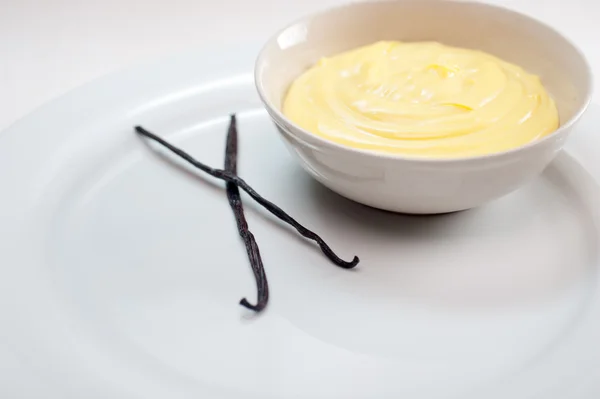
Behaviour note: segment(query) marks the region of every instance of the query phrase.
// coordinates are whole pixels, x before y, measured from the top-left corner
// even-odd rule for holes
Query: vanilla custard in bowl
[[[412,42],[382,41],[323,59],[296,79],[289,88],[283,104],[283,113],[292,121],[309,132],[345,146],[401,155],[445,158],[474,156],[500,152],[521,146],[549,134],[559,127],[558,109],[538,77],[513,64],[481,51],[452,47],[435,42]]]

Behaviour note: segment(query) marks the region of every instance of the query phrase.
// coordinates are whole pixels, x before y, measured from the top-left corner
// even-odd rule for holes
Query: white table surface
[[[263,40],[278,28],[305,13],[342,2],[338,0],[103,0],[0,0],[0,131],[42,104],[93,79],[124,67],[149,60],[220,43]],[[596,0],[494,0],[493,2],[524,12],[553,25],[578,44],[587,55],[595,72],[600,71],[600,47],[597,43],[600,36],[600,3]],[[600,84],[598,76],[595,83],[597,93]]]

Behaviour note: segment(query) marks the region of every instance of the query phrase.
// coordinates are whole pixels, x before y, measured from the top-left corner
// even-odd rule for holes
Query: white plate
[[[600,143],[595,127],[600,123],[600,107],[593,105],[563,152],[537,182],[480,209],[442,216],[412,217],[381,212],[347,201],[316,184],[292,161],[261,108],[251,79],[255,49],[230,49],[219,52],[189,54],[106,77],[47,105],[0,135],[0,221],[0,396],[4,398],[173,398],[311,398],[492,398],[597,399],[600,393],[600,304],[598,278]],[[260,192],[322,235],[345,259],[359,254],[362,263],[352,272],[330,265],[320,251],[244,197],[249,223],[261,249],[271,288],[271,303],[258,318],[237,304],[241,297],[255,298],[255,285],[221,182],[166,162],[132,132],[138,123],[170,140],[212,166],[222,167],[227,113],[239,112],[241,175]]]

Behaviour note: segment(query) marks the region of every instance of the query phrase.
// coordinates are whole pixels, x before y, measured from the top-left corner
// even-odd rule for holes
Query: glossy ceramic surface
[[[600,107],[593,105],[562,153],[539,177],[512,194],[474,210],[435,217],[402,216],[365,207],[331,192],[306,175],[287,151],[255,91],[251,70],[257,49],[244,47],[194,53],[109,76],[48,104],[0,134],[0,321],[0,395],[4,398],[85,399],[283,399],[390,399],[404,397],[414,399],[597,399],[600,391],[600,303],[598,269],[600,138],[596,133]],[[271,304],[258,318],[237,304],[241,297],[255,298],[254,281],[221,184],[186,167],[160,149],[134,136],[133,125],[142,124],[214,167],[222,166],[228,113],[237,111],[240,124],[240,175],[266,197],[321,234],[342,257],[360,256],[361,262],[354,272],[333,267],[315,247],[243,197],[250,226],[260,246],[271,287]]]

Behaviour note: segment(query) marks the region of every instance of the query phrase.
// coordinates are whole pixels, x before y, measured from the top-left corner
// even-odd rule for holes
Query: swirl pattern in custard
[[[415,156],[440,157],[464,157],[499,152],[524,145],[554,131],[558,127],[559,119],[555,103],[546,91],[539,78],[514,65],[484,52],[447,46],[434,42],[418,42],[410,43],[382,41],[321,60],[292,83],[283,104],[283,113],[292,121],[301,127],[324,138],[350,147]]]

